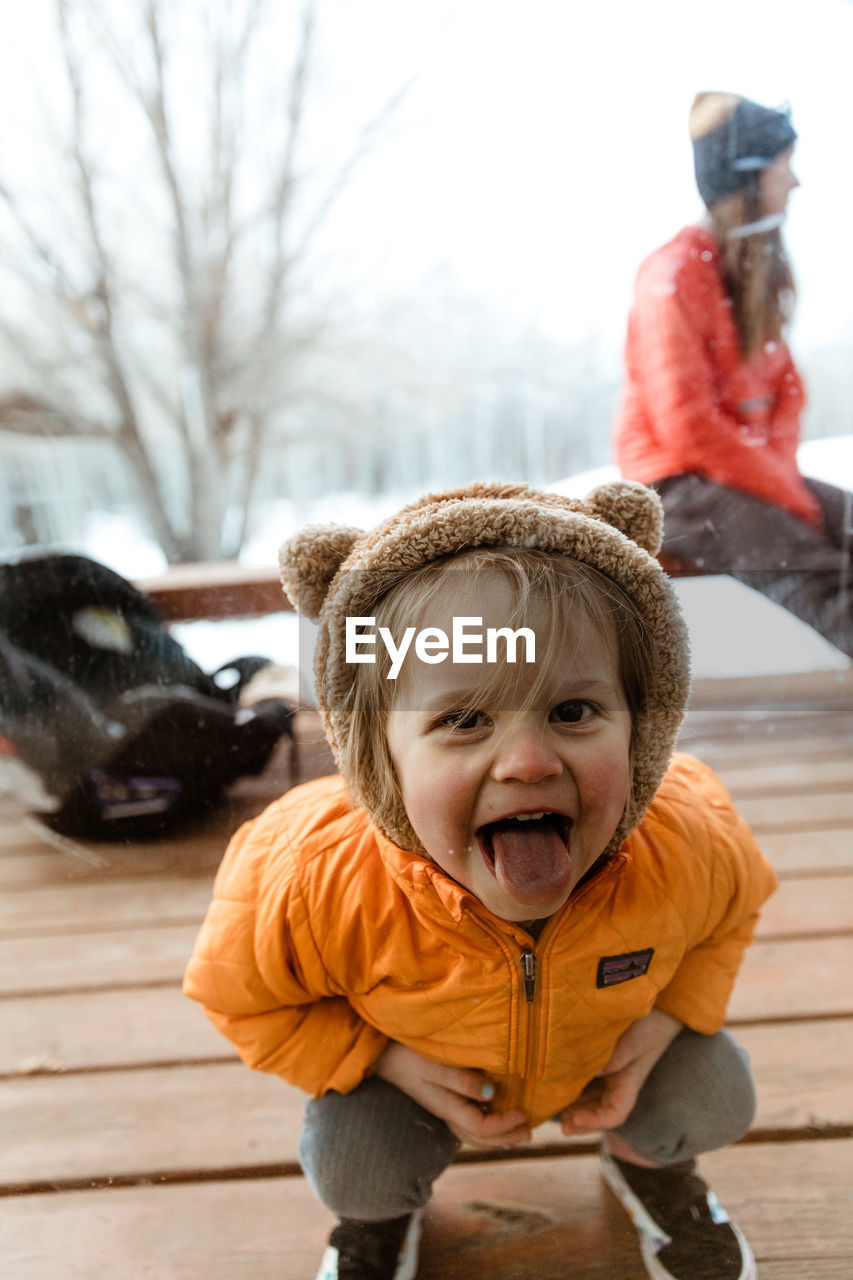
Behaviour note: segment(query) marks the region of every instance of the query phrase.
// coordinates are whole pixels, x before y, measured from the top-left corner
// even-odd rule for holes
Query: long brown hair
[[[763,216],[758,182],[715,203],[709,211],[713,229],[720,246],[720,266],[724,284],[732,302],[740,351],[745,360],[752,358],[770,341],[779,342],[792,313],[796,293],[794,280],[779,228],[740,236],[732,235],[732,231],[757,221]]]

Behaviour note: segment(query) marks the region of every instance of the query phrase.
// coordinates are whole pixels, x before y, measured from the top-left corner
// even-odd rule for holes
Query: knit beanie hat
[[[727,93],[707,92],[696,95],[688,119],[693,148],[695,171],[698,189],[706,207],[711,207],[723,198],[749,186],[757,173],[766,168],[784,151],[796,141],[797,135],[791,123],[788,111],[764,107],[748,99]]]
[[[596,487],[583,501],[535,490],[523,484],[480,484],[424,497],[383,522],[371,532],[331,524],[307,527],[284,543],[279,556],[283,590],[300,613],[320,624],[315,653],[315,688],[324,728],[353,799],[367,808],[382,832],[403,849],[420,848],[398,792],[389,815],[386,786],[381,786],[370,761],[358,757],[347,772],[345,747],[352,729],[353,667],[345,661],[346,617],[371,617],[381,599],[408,573],[434,561],[480,547],[534,549],[569,557],[600,572],[624,590],[637,610],[656,650],[648,695],[635,721],[632,742],[633,776],[631,819],[625,812],[607,850],[615,850],[644,813],[665,773],[685,709],[689,690],[689,651],[685,625],[671,583],[654,557],[661,542],[662,512],[657,494],[639,484],[622,480]]]

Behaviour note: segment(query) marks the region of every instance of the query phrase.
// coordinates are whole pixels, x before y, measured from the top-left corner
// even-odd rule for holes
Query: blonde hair
[[[552,624],[546,638],[544,658],[539,658],[539,674],[524,702],[534,699],[539,681],[547,678],[550,657],[570,633],[577,634],[578,625],[590,627],[613,642],[621,682],[633,725],[646,706],[656,660],[656,650],[650,629],[627,592],[597,569],[571,557],[533,549],[480,547],[429,563],[399,577],[371,608],[378,626],[387,626],[393,635],[400,635],[406,626],[418,624],[428,613],[439,591],[446,585],[448,570],[498,571],[511,590],[511,605],[506,624],[514,628],[526,620],[531,600],[545,604]],[[349,695],[349,731],[345,741],[337,743],[343,775],[356,781],[355,796],[371,796],[372,816],[382,828],[403,803],[387,740],[387,722],[398,685],[387,678],[391,659],[380,645],[375,663],[355,665]],[[511,688],[516,678],[514,666],[498,663],[487,679],[488,692],[497,697]],[[633,790],[626,811],[633,824]]]

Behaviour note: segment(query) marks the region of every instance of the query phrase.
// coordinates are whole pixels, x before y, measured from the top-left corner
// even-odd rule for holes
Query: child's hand
[[[683,1026],[682,1022],[654,1008],[647,1016],[633,1023],[620,1037],[611,1058],[596,1078],[587,1085],[579,1097],[561,1113],[561,1129],[566,1136],[618,1127],[627,1119],[635,1104],[641,1087],[654,1066]]]
[[[443,1120],[460,1141],[479,1147],[498,1147],[513,1146],[529,1140],[531,1133],[523,1112],[517,1110],[501,1114],[484,1114],[482,1107],[493,1095],[493,1089],[482,1072],[453,1067],[433,1062],[400,1043],[391,1042],[379,1058],[373,1074],[395,1085],[432,1114]]]

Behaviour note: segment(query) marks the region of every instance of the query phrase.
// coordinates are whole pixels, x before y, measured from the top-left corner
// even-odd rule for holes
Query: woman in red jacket
[[[755,588],[803,619],[844,652],[853,657],[853,625],[848,594],[852,495],[799,474],[796,459],[804,397],[802,382],[783,337],[795,291],[780,232],[789,195],[798,184],[791,163],[796,134],[787,114],[727,93],[703,93],[696,97],[689,116],[697,183],[709,215],[706,225],[687,227],[645,260],[638,274],[626,345],[626,381],[616,429],[616,457],[624,477],[650,484],[660,493],[665,511],[664,553],[696,571],[728,573]]]

